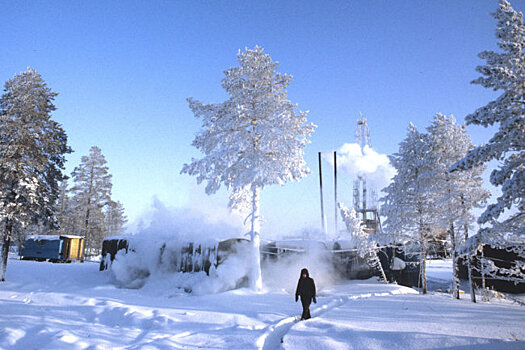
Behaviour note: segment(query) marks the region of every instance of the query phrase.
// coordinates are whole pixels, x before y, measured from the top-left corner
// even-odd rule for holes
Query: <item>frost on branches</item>
[[[524,54],[525,42],[525,30],[522,13],[517,13],[507,1],[500,1],[498,11],[493,15],[497,20],[496,36],[499,40],[498,45],[502,52],[487,51],[481,52],[479,56],[486,61],[486,65],[478,66],[477,70],[482,76],[472,82],[493,90],[503,92],[500,96],[466,117],[467,124],[481,125],[486,127],[490,125],[498,125],[498,130],[487,143],[468,152],[467,156],[453,166],[451,170],[468,169],[492,160],[499,160],[499,168],[492,171],[490,178],[491,183],[496,186],[501,186],[502,194],[495,203],[490,205],[477,221],[481,224],[491,224],[491,228],[485,230],[487,234],[496,235],[512,236],[522,242],[525,237],[525,58]]]
[[[431,149],[430,155],[432,159],[434,171],[432,191],[437,195],[438,207],[436,213],[440,220],[437,224],[448,233],[453,263],[453,296],[459,299],[459,281],[458,260],[460,247],[469,237],[469,230],[475,219],[471,212],[473,208],[483,208],[490,193],[483,188],[481,175],[485,168],[484,166],[478,166],[467,170],[451,172],[447,169],[454,163],[463,158],[467,151],[473,148],[472,143],[463,126],[457,124],[453,115],[447,116],[437,113],[427,130],[429,134]],[[467,259],[469,269],[469,277],[471,277],[470,254]],[[472,292],[470,296],[474,296],[473,286],[471,286]]]
[[[62,179],[66,153],[70,153],[71,149],[67,145],[67,137],[61,125],[51,119],[51,112],[56,109],[52,102],[57,94],[47,87],[40,74],[29,67],[26,72],[17,75],[5,83],[4,92],[0,99],[0,190],[0,225],[3,229],[2,268],[0,281],[4,281],[5,277],[9,246],[12,240],[20,237],[27,226],[36,223],[52,227],[56,226],[55,206],[58,196],[58,182]]]
[[[392,183],[383,190],[386,195],[380,200],[384,203],[381,208],[381,214],[387,217],[384,224],[385,233],[390,235],[394,244],[409,240],[418,242],[421,248],[422,293],[427,293],[426,274],[426,259],[428,243],[435,235],[440,233],[436,228],[437,219],[436,214],[438,206],[435,193],[430,190],[433,182],[434,170],[430,155],[430,143],[429,136],[418,131],[414,125],[410,123],[406,138],[400,144],[398,153],[389,156],[391,164],[395,167],[397,173],[394,177]]]
[[[308,172],[303,156],[308,139],[316,125],[306,123],[307,112],[295,112],[296,106],[287,99],[286,87],[290,84],[292,76],[276,72],[278,65],[259,46],[237,54],[239,66],[226,70],[222,85],[229,95],[229,99],[222,103],[208,104],[189,98],[189,105],[196,118],[202,119],[202,129],[197,134],[192,144],[205,155],[200,159],[192,159],[191,163],[184,165],[181,172],[196,176],[198,183],[207,182],[206,193],[213,194],[223,185],[231,191],[230,207],[248,211],[251,222],[250,235],[253,249],[251,266],[250,283],[252,288],[259,289],[262,285],[259,256],[260,234],[259,196],[265,185],[282,184],[291,180],[301,180]]]
[[[75,168],[72,173],[74,184],[71,190],[73,195],[72,199],[75,215],[77,221],[75,229],[80,226],[78,233],[84,236],[85,240],[83,256],[98,255],[98,250],[101,246],[106,232],[105,225],[105,215],[102,209],[111,205],[111,195],[112,185],[107,162],[100,148],[96,146],[92,146],[88,156],[82,156],[80,165]]]
[[[362,225],[362,221],[358,218],[354,209],[349,210],[343,203],[339,202],[338,206],[340,210],[342,218],[347,228],[348,233],[351,235],[351,239],[355,247],[357,248],[359,256],[366,259],[370,266],[378,271],[383,281],[388,282],[386,275],[377,254],[378,245],[372,236],[364,231]]]

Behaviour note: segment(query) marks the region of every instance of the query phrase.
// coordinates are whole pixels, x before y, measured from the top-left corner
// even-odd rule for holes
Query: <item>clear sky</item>
[[[310,111],[309,120],[318,125],[304,156],[313,173],[300,183],[265,188],[262,194],[263,236],[291,233],[303,227],[320,227],[317,152],[330,152],[353,140],[360,111],[369,121],[373,148],[382,155],[396,152],[410,121],[423,131],[436,112],[455,115],[459,121],[497,95],[469,82],[478,77],[475,67],[484,63],[477,56],[480,51],[496,49],[495,20],[489,15],[497,9],[497,0],[389,1],[254,1],[243,0],[229,1],[8,1],[0,0],[0,81],[4,82],[31,65],[58,95],[54,119],[63,124],[75,153],[68,156],[67,173],[72,170],[93,144],[101,148],[113,177],[113,198],[122,202],[131,221],[135,221],[152,205],[154,196],[172,208],[202,207],[209,214],[223,212],[228,197],[224,191],[208,198],[193,177],[178,174],[183,164],[200,155],[190,144],[201,125],[188,108],[186,98],[193,97],[204,102],[221,102],[228,97],[220,85],[224,69],[237,65],[237,50],[260,45],[280,65],[278,70],[295,77],[288,90],[289,100]],[[325,197],[329,220],[333,220],[333,178],[328,167],[325,171]],[[475,144],[487,141],[493,131],[472,125],[468,130]],[[339,178],[341,200],[351,204],[351,177]],[[513,0],[512,6],[521,12],[525,9],[525,0]]]

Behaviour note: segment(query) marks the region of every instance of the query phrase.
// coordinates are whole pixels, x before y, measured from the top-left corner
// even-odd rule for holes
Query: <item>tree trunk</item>
[[[12,226],[9,222],[7,223],[6,224],[6,228],[4,234],[2,249],[2,257],[1,271],[0,282],[1,282],[5,281],[6,272],[8,257],[12,231]]]
[[[422,294],[426,294],[427,293],[427,289],[426,270],[426,251],[425,242],[422,242],[422,250],[421,269],[422,291]]]
[[[472,256],[474,255],[477,250],[477,245],[476,243],[476,248],[473,252],[469,251],[466,258],[467,260],[468,277],[470,290],[471,300],[474,303],[476,303],[475,288],[472,276]],[[464,224],[465,238],[465,242],[467,242],[468,238],[468,224]]]
[[[89,231],[89,227],[90,207],[90,201],[88,198],[88,203],[87,208],[84,225],[84,239],[85,243],[83,246],[83,251],[82,256],[84,260],[86,256],[86,249],[88,249],[88,253],[89,253],[89,249],[87,248],[88,244]]]
[[[472,277],[472,267],[471,263],[472,255],[469,253],[467,257],[467,262],[468,274],[470,290],[471,297],[471,301],[476,304],[475,288]]]
[[[426,294],[427,292],[426,268],[426,241],[423,224],[421,217],[421,213],[420,212],[419,228],[420,232],[421,248],[420,271],[422,287],[422,294]]]
[[[90,173],[89,188],[87,198],[86,214],[85,221],[85,226],[84,230],[85,234],[84,240],[85,244],[84,243],[83,250],[82,259],[85,259],[86,255],[86,250],[87,248],[89,254],[90,242],[88,239],[89,233],[89,224],[90,210],[91,200],[93,192],[94,172],[94,165],[93,163],[91,164]]]
[[[423,294],[427,294],[427,262],[427,248],[425,242],[425,236],[423,232],[421,232],[421,253],[420,268],[421,280],[423,291],[422,289]]]
[[[481,275],[482,285],[483,301],[488,301],[487,291],[486,286],[486,281],[485,274],[486,264],[484,256],[483,246],[481,243],[481,257],[480,261]]]
[[[449,231],[452,247],[452,258],[453,266],[452,264],[453,284],[453,289],[452,294],[454,298],[459,299],[460,299],[459,286],[458,266],[457,259],[458,259],[456,243],[456,238],[454,225],[452,222],[450,225],[450,231]]]
[[[259,203],[260,189],[256,186],[252,186],[252,203],[251,222],[250,239],[251,237],[250,267],[249,280],[250,288],[257,291],[262,289],[262,278],[260,262],[260,208]]]

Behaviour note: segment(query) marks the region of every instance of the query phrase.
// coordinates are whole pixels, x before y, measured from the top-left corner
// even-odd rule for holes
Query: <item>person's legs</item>
[[[311,318],[309,307],[311,302],[311,300],[305,300],[302,298],[301,297],[302,308],[303,306],[303,311],[301,319],[303,320]]]

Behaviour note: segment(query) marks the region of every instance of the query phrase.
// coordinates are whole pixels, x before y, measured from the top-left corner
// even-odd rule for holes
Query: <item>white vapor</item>
[[[235,237],[242,237],[244,234],[244,229],[242,223],[242,218],[232,213],[226,208],[214,207],[202,205],[198,208],[184,207],[186,208],[170,208],[157,198],[154,198],[151,208],[143,214],[132,232],[138,235],[153,235],[170,236],[189,241],[199,241],[209,239],[223,239]]]
[[[395,168],[391,165],[386,154],[380,154],[370,147],[365,145],[362,150],[359,144],[355,143],[346,143],[337,150],[337,165],[339,169],[348,175],[355,177],[360,174],[365,175],[367,180],[372,183],[380,190],[388,185],[396,172]],[[326,159],[333,167],[333,157],[327,155]]]

